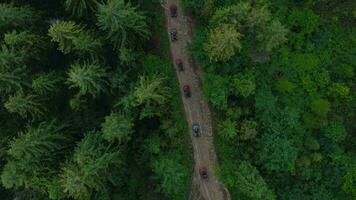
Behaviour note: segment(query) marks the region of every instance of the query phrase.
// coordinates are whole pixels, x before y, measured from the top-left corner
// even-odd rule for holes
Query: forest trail
[[[184,85],[189,85],[191,89],[192,95],[190,98],[185,98],[182,90],[182,97],[186,118],[189,124],[190,134],[194,157],[194,172],[189,200],[229,200],[230,196],[227,190],[217,179],[214,173],[217,168],[218,162],[213,142],[213,132],[211,116],[207,101],[203,97],[201,85],[202,71],[200,67],[193,61],[187,49],[187,45],[192,41],[192,31],[193,24],[191,19],[183,13],[180,0],[165,0],[162,4],[165,9],[166,21],[167,23],[168,35],[171,28],[176,28],[178,32],[178,41],[174,42],[170,41],[170,48],[173,61],[178,58],[182,60],[184,68],[185,70],[181,72],[177,70],[176,71],[181,91]],[[201,133],[201,137],[196,138],[192,136],[192,132],[191,127],[194,122],[200,125]],[[199,167],[207,167],[209,177],[207,181],[200,178],[199,171]],[[169,8],[172,4],[178,5],[178,17],[174,18],[171,18]]]

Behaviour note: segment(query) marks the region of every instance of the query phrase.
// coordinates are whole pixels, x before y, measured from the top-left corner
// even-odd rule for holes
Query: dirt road
[[[192,22],[182,11],[181,6],[181,2],[178,0],[165,0],[163,4],[166,14],[168,34],[171,28],[176,28],[178,31],[178,41],[170,42],[171,53],[173,60],[178,58],[183,61],[184,71],[181,72],[176,70],[181,89],[181,91],[184,85],[189,85],[191,89],[192,95],[190,98],[185,98],[182,92],[182,97],[187,121],[188,121],[190,128],[193,123],[200,124],[201,136],[197,138],[192,136],[192,130],[190,132],[195,164],[191,191],[190,200],[226,200],[230,199],[227,191],[222,184],[218,182],[214,172],[216,169],[218,164],[213,142],[213,132],[211,120],[211,116],[208,105],[202,94],[201,82],[202,70],[196,65],[195,65],[186,47],[191,42],[192,32],[191,28]],[[201,180],[199,173],[199,167],[203,167],[203,166],[208,168],[209,180]],[[178,18],[171,18],[168,7],[173,4],[178,5]]]

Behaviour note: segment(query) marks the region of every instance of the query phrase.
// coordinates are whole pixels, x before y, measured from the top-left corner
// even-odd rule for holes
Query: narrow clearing
[[[218,180],[214,174],[218,164],[213,142],[213,133],[210,110],[206,101],[203,97],[201,86],[201,80],[202,72],[199,66],[194,63],[186,47],[191,42],[192,34],[191,28],[192,26],[192,22],[189,17],[185,16],[181,8],[181,2],[178,0],[166,0],[163,6],[165,9],[165,13],[167,22],[168,34],[171,28],[176,28],[178,32],[178,41],[170,42],[171,53],[173,60],[177,59],[181,59],[184,67],[184,71],[180,71],[176,70],[181,90],[184,85],[190,85],[192,96],[189,98],[185,98],[182,90],[182,96],[186,117],[190,128],[194,122],[195,123],[200,125],[201,133],[201,137],[196,138],[192,136],[192,131],[190,130],[191,141],[193,148],[194,160],[195,164],[190,197],[190,200],[226,200],[230,199],[228,192]],[[209,176],[208,180],[201,179],[199,173],[199,167],[207,167]],[[169,8],[173,3],[178,6],[178,17],[174,18],[171,18]]]

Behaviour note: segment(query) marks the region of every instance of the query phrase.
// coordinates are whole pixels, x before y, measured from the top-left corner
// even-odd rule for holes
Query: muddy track
[[[182,97],[186,118],[190,128],[193,123],[199,124],[201,131],[201,137],[196,138],[192,136],[192,132],[190,129],[191,143],[193,148],[194,162],[194,170],[190,195],[189,200],[230,200],[229,193],[217,179],[214,173],[217,167],[218,163],[215,150],[213,143],[213,131],[210,111],[207,102],[203,97],[201,85],[201,79],[203,74],[201,69],[194,61],[191,57],[187,49],[187,45],[191,42],[192,36],[192,30],[193,24],[191,19],[182,12],[180,0],[165,0],[162,4],[165,9],[166,20],[167,24],[167,29],[168,35],[171,28],[176,28],[178,32],[178,41],[170,42],[171,54],[173,61],[178,58],[182,60],[184,68],[184,71],[180,71],[176,70],[176,72],[181,90],[184,85],[190,85],[192,96],[189,98],[185,98],[182,90]],[[168,6],[174,4],[178,6],[178,17],[174,18],[171,18]],[[208,180],[201,179],[199,173],[199,167],[207,167],[209,176]]]

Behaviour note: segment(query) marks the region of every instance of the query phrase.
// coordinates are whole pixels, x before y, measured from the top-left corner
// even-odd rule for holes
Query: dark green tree
[[[142,12],[138,11],[137,7],[132,6],[130,3],[127,3],[123,0],[109,0],[107,3],[99,4],[98,9],[97,15],[98,21],[98,25],[100,29],[106,32],[107,37],[113,42],[120,48],[125,47],[128,42],[132,39],[131,35],[133,34],[138,36],[141,38],[148,38],[150,33],[149,28],[146,22],[146,18]]]
[[[44,95],[54,92],[58,89],[58,84],[62,81],[60,76],[58,76],[58,74],[54,72],[49,72],[51,73],[45,73],[37,74],[35,78],[35,79],[32,80],[32,88],[37,94]]]
[[[26,118],[30,116],[34,118],[36,118],[44,115],[45,108],[43,106],[39,101],[36,95],[26,95],[22,92],[17,92],[17,93],[9,97],[9,98],[5,103],[4,105],[7,110],[11,113],[15,113],[19,115],[24,118]]]
[[[17,7],[13,4],[1,3],[0,6],[0,30],[5,30],[9,28],[22,28],[27,26],[31,24],[35,19],[35,14],[34,10],[29,7],[26,6],[22,7]]]
[[[65,0],[64,5],[65,5],[65,9],[70,12],[73,16],[80,18],[89,16],[90,13],[96,10],[97,2],[96,0]]]

